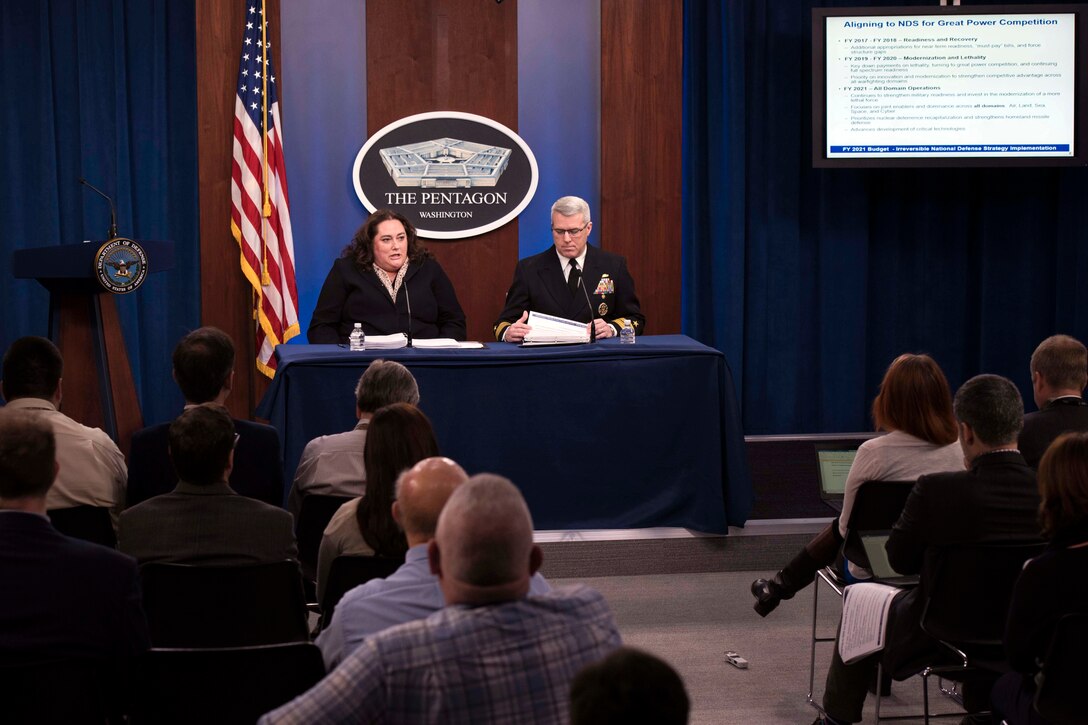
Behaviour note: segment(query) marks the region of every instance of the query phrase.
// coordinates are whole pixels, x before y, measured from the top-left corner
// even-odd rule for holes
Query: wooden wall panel
[[[601,0],[601,233],[598,237],[610,251],[625,255],[634,276],[650,334],[680,333],[681,247],[680,225],[681,219],[682,0]]]
[[[511,0],[499,4],[491,0],[432,0],[428,2],[405,2],[401,0],[368,0],[366,4],[367,52],[367,119],[369,135],[403,116],[430,111],[461,111],[487,116],[517,131],[517,3]],[[492,232],[469,239],[452,241],[424,240],[452,280],[467,318],[469,339],[492,340],[492,324],[500,311],[518,256],[518,233],[516,220]]]
[[[627,256],[649,319],[649,332],[658,334],[680,331],[680,160],[682,41],[682,4],[680,0],[601,0],[601,209],[596,211],[606,248]],[[482,114],[517,130],[517,0],[434,0],[424,3],[399,0],[367,0],[367,130],[372,133],[399,117],[427,111],[454,110]],[[197,0],[197,67],[199,142],[202,322],[224,328],[235,340],[238,350],[235,390],[230,402],[233,415],[248,418],[267,385],[253,365],[253,335],[249,289],[239,270],[237,246],[230,234],[230,169],[234,90],[245,7],[236,0]],[[470,338],[488,340],[518,256],[517,222],[467,241],[426,241],[455,284],[468,319]],[[279,63],[278,0],[269,1],[275,63]],[[291,79],[285,79],[280,98],[289,103]]]
[[[249,419],[267,386],[267,380],[255,367],[254,323],[251,312],[252,298],[249,284],[241,273],[239,248],[231,233],[230,224],[231,167],[235,89],[246,11],[245,5],[237,0],[197,0],[196,5],[199,199],[200,214],[201,324],[220,327],[233,338],[236,347],[235,384],[227,405],[235,417]],[[279,0],[268,0],[267,7],[270,23],[273,63],[277,70],[281,60],[279,49]],[[281,103],[286,94],[282,85],[279,89]]]

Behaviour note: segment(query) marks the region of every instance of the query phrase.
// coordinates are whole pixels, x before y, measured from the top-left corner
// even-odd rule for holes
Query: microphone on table
[[[596,314],[584,283],[584,273],[579,275],[578,283],[584,294],[588,306],[591,313],[590,328],[590,343],[596,343],[596,337],[595,324]]]
[[[408,281],[406,277],[401,288],[404,290],[408,313],[407,330],[407,347],[411,348],[413,339],[411,328],[411,312],[410,297],[408,289]]]
[[[111,216],[109,229],[107,239],[115,239],[118,235],[115,206],[112,198],[88,182],[82,177],[78,178],[79,183],[93,190],[107,200],[110,206]]]

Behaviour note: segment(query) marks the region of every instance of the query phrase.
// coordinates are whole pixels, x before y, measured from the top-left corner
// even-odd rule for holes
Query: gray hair
[[[488,586],[510,582],[525,574],[533,544],[531,515],[520,491],[507,478],[487,473],[473,476],[454,491],[439,517],[437,536],[444,564],[449,565],[455,578],[476,586]]]
[[[400,403],[418,405],[420,398],[418,384],[408,369],[398,362],[375,359],[370,365],[358,381],[355,391],[356,405],[360,411],[373,413],[385,406]]]
[[[984,374],[973,377],[962,385],[956,393],[953,404],[954,412],[957,419],[971,427],[981,442],[990,446],[998,446],[1016,443],[1021,429],[1024,408],[1021,396],[1015,385],[1008,379],[998,375]]]
[[[564,196],[559,199],[552,205],[551,210],[552,217],[557,214],[561,216],[568,217],[580,214],[583,216],[583,223],[589,223],[591,220],[590,208],[587,202],[581,198],[576,196]]]

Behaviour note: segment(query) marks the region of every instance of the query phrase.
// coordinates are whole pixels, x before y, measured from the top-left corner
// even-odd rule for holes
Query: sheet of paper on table
[[[478,349],[483,348],[483,343],[471,341],[460,342],[450,338],[414,338],[412,343],[414,348],[435,349],[455,348],[460,349]]]

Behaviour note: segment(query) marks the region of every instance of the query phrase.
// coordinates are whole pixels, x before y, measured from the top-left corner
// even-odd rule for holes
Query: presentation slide
[[[1075,13],[1044,13],[1038,14],[917,15],[826,17],[826,158],[1070,157],[1074,155],[1075,53]]]

